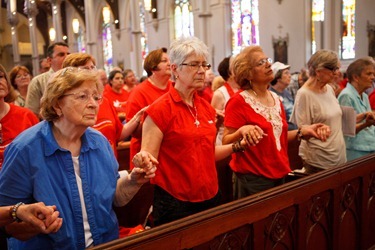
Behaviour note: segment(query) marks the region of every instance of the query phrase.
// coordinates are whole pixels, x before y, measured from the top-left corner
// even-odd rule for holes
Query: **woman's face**
[[[373,66],[369,65],[364,68],[359,76],[355,76],[355,78],[354,78],[358,83],[361,88],[366,89],[372,87],[372,84],[375,79],[375,70]]]
[[[340,67],[341,66],[339,62],[337,62],[337,66],[332,68],[323,66],[321,69],[316,70],[317,74],[317,78],[320,80],[318,81],[325,84],[333,82],[339,73]]]
[[[163,53],[162,56],[160,63],[157,66],[158,70],[157,71],[153,71],[153,74],[157,74],[161,76],[171,76],[170,60],[168,55],[167,53]]]
[[[30,74],[26,72],[27,71],[20,69],[22,70],[19,70],[15,78],[15,83],[17,87],[17,89],[19,89],[23,87],[27,87],[29,84],[31,80],[31,78]]]
[[[95,70],[96,68],[96,66],[93,61],[90,60],[86,62],[87,63],[83,65],[78,67],[78,68],[82,69],[91,70]]]
[[[192,88],[197,90],[202,88],[204,86],[205,80],[205,74],[207,69],[211,68],[206,66],[209,65],[204,57],[202,56],[190,55],[180,66],[176,66],[176,73],[178,76],[178,80],[177,78],[176,83],[179,82],[188,88]]]
[[[257,62],[252,67],[252,72],[253,74],[252,79],[248,79],[255,83],[269,83],[273,80],[274,76],[272,71],[271,66],[272,63],[268,61],[268,57],[262,52],[257,52],[253,54],[255,60],[253,61]]]
[[[282,71],[280,79],[278,79],[278,82],[282,84],[282,87],[286,88],[290,84],[291,78],[291,74],[289,69],[286,69],[282,70]]]
[[[5,77],[5,73],[1,71],[0,72],[0,98],[3,98],[8,95],[9,91],[8,85],[7,81]]]
[[[82,127],[86,128],[95,124],[97,118],[98,108],[102,97],[97,88],[96,82],[92,81],[85,81],[82,85],[74,89],[67,91],[58,102],[58,106],[54,109],[61,109],[62,115],[60,119],[64,119],[66,123],[70,124],[77,127]],[[59,111],[56,112],[59,113]]]
[[[123,74],[121,73],[116,73],[112,80],[111,81],[112,89],[118,92],[122,89],[124,85],[124,81]]]

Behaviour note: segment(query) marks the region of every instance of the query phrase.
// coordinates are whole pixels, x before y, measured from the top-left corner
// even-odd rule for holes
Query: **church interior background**
[[[139,78],[144,74],[142,63],[144,58],[150,50],[162,47],[168,48],[172,41],[182,36],[196,36],[205,42],[210,50],[210,61],[216,73],[218,63],[226,56],[237,54],[245,45],[259,44],[269,57],[291,65],[292,72],[300,70],[316,50],[325,48],[336,51],[342,61],[343,70],[355,59],[368,55],[375,56],[375,0],[369,0],[206,0],[35,0],[1,0],[0,19],[0,62],[9,71],[14,65],[23,64],[31,67],[35,76],[39,70],[39,59],[45,56],[46,49],[51,42],[62,41],[68,43],[71,52],[88,52],[96,58],[98,68],[103,68],[108,72],[115,66],[132,69]]]

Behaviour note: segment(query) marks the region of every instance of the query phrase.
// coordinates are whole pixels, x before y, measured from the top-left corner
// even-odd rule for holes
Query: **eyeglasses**
[[[69,96],[73,96],[73,98],[83,103],[87,103],[89,101],[90,95],[88,93],[84,92],[79,92],[77,93],[71,93],[62,95],[62,97]],[[91,96],[94,100],[96,103],[101,104],[103,99],[102,95],[98,94],[92,94]]]
[[[92,66],[81,66],[77,67],[80,69],[91,70],[97,70],[97,67],[94,65],[90,65]]]
[[[262,66],[268,62],[270,64],[274,63],[273,62],[273,59],[269,58],[265,58],[261,60],[256,64],[256,67]]]
[[[209,70],[211,68],[211,64],[205,63],[200,64],[197,62],[193,62],[189,63],[182,63],[179,65],[184,66],[188,66],[192,69],[194,69],[198,71],[201,68],[199,67],[203,67],[204,70]]]
[[[23,74],[19,74],[19,76],[17,73],[16,78],[17,79],[19,79],[23,77],[28,77],[31,75],[27,73]]]
[[[334,67],[324,66],[324,68],[329,70],[333,72],[334,74],[337,70],[341,69],[340,68],[336,66],[337,67]]]

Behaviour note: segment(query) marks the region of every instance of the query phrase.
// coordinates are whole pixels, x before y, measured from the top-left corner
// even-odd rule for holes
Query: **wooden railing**
[[[243,199],[231,202],[197,214],[121,239],[117,240],[95,247],[94,249],[234,249],[338,249],[368,249],[375,246],[375,154],[348,163],[342,166],[305,177]]]

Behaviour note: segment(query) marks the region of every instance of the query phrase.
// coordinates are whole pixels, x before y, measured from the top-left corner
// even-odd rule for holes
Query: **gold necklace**
[[[198,119],[197,118],[197,109],[195,104],[194,103],[194,98],[193,101],[193,105],[195,112],[195,116],[189,106],[186,102],[184,102],[188,109],[190,113],[194,119],[195,120],[194,123],[196,126],[197,128],[200,124],[200,123]]]

